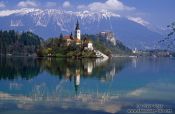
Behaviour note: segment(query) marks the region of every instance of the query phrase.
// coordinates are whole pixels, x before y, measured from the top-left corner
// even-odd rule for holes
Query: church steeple
[[[77,21],[75,31],[75,38],[79,39],[80,41],[81,39],[81,33],[79,23],[77,19]]]
[[[76,29],[74,30],[80,30],[78,19],[77,18]]]

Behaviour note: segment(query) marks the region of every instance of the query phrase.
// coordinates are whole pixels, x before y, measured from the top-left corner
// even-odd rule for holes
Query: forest
[[[21,32],[23,33],[15,32],[14,30],[11,30],[7,31],[0,31],[0,54],[3,55],[23,55],[27,56],[36,54],[34,55],[36,55],[37,50],[41,45],[41,41],[42,43],[43,39],[36,35],[31,32]]]

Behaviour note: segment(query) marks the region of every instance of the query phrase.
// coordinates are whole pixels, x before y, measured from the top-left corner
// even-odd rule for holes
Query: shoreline
[[[13,57],[11,58],[15,57],[19,57],[20,59],[20,57],[33,58],[55,58],[68,59],[68,58],[71,59],[99,59],[104,57],[70,57],[66,56],[68,57],[62,56],[32,56],[18,55],[8,55],[0,54],[0,57]]]
[[[30,55],[32,56],[20,55],[10,55],[0,54],[0,57],[17,57],[21,58],[19,57],[23,58],[21,57],[32,58],[53,58],[68,59],[105,59],[102,57],[72,57],[66,56],[68,57],[64,56],[34,56]],[[171,57],[163,56],[156,57],[152,56],[142,56],[128,55],[119,55],[115,56],[109,56],[108,55],[109,59],[114,58],[156,58],[154,59],[159,58],[175,58],[175,57],[173,57],[169,56]]]

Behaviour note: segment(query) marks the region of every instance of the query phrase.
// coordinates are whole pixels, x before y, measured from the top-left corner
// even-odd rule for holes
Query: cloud
[[[140,17],[133,17],[129,16],[128,19],[132,21],[142,25],[145,26],[151,24],[147,21],[146,21]]]
[[[94,2],[88,5],[89,6],[81,5],[80,5],[76,8],[81,9],[89,9],[93,11],[99,11],[99,9],[102,10],[118,11],[128,10],[131,11],[129,10],[134,10],[135,8],[134,7],[130,7],[123,4],[121,1],[117,0],[108,0],[105,2]]]
[[[71,7],[71,5],[69,1],[65,1],[62,6],[65,8],[67,8]]]
[[[2,8],[6,7],[5,3],[1,1],[0,4],[0,8]]]
[[[142,95],[147,92],[145,89],[137,89],[133,91],[132,90],[129,94],[128,92],[128,96],[134,96],[138,97]]]
[[[54,7],[58,4],[55,2],[47,2],[46,5],[48,7]]]
[[[22,7],[37,7],[38,6],[36,2],[34,1],[28,0],[26,1],[20,1],[17,5],[17,6]]]

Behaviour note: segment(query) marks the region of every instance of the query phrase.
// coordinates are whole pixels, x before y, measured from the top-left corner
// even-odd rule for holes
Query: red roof
[[[64,36],[64,39],[71,39],[70,36],[71,35],[68,35]]]
[[[64,38],[65,39],[67,40],[68,39],[72,40],[76,42],[81,42],[81,40],[77,38],[75,38],[71,39],[70,35],[65,35]]]

